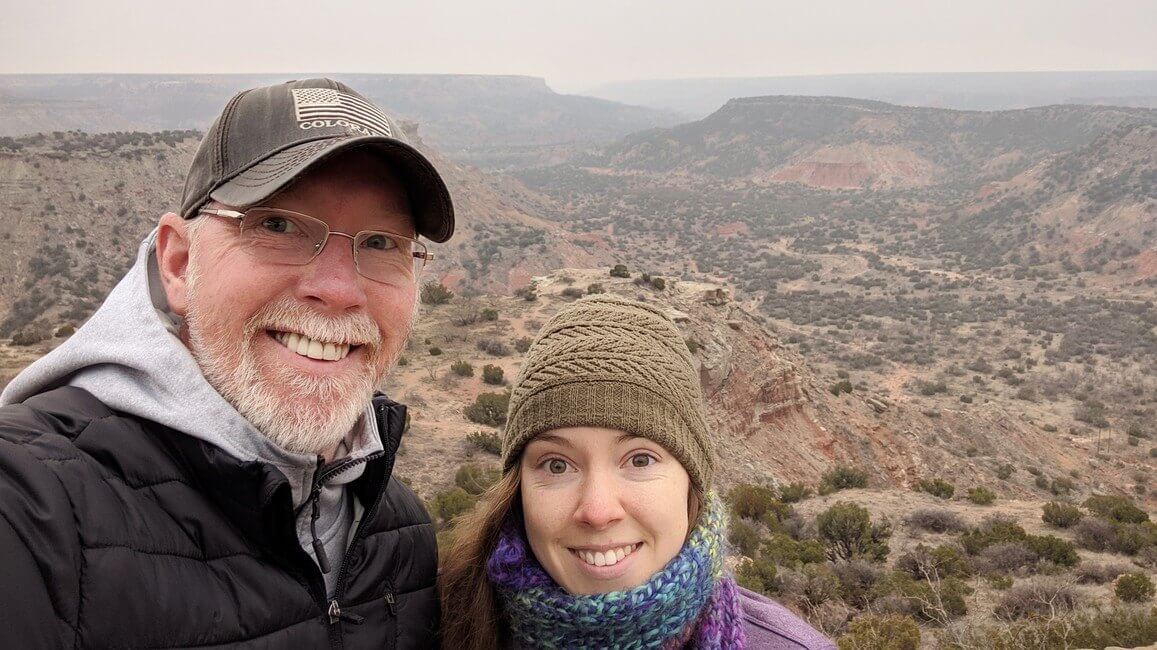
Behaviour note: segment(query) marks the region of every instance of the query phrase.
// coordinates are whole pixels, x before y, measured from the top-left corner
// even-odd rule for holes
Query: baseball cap
[[[235,95],[207,131],[194,157],[187,176],[180,214],[185,219],[194,217],[210,199],[239,209],[259,204],[286,187],[311,166],[351,147],[370,147],[379,152],[400,175],[414,210],[416,232],[435,242],[446,242],[454,232],[454,212],[448,189],[432,163],[414,147],[393,119],[350,87],[334,80],[317,78],[250,89]]]

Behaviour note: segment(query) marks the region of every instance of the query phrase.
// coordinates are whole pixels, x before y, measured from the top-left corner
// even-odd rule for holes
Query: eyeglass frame
[[[359,258],[355,245],[359,237],[365,233],[381,234],[405,239],[426,249],[426,245],[420,242],[417,238],[383,230],[362,230],[352,234],[332,230],[324,220],[302,213],[290,210],[265,206],[252,206],[253,210],[267,210],[284,213],[313,220],[325,226],[326,230],[326,235],[324,239],[314,244],[315,250],[312,256],[307,261],[300,264],[282,263],[288,266],[306,266],[319,256],[326,246],[331,235],[337,235],[348,238],[350,242],[356,269],[359,275],[374,282],[385,283],[386,281],[377,279],[364,275],[360,269]],[[239,234],[242,234],[242,223],[248,212],[224,209],[202,208],[198,213],[207,215],[236,220]],[[422,266],[413,276],[413,280],[416,282],[425,264],[435,259],[435,255],[427,250],[420,251],[410,251],[414,258],[422,260]]]

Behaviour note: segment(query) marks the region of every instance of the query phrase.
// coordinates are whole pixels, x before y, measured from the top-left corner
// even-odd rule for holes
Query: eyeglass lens
[[[245,245],[280,263],[292,265],[307,265],[322,249],[330,232],[326,223],[306,215],[268,208],[256,208],[248,211],[241,221],[241,236]],[[415,277],[424,264],[425,245],[402,236],[380,231],[362,231],[354,238],[353,247],[355,262],[360,274],[370,279],[384,281],[404,277]]]

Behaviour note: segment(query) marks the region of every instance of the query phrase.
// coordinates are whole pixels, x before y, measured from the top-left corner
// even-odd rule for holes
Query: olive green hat
[[[504,471],[515,466],[525,445],[539,433],[558,428],[586,426],[616,429],[650,439],[664,447],[680,461],[696,486],[704,491],[711,485],[714,468],[714,448],[706,426],[703,395],[693,362],[680,331],[663,312],[647,304],[604,295],[586,297],[565,307],[544,326],[528,351],[512,391],[502,450]]]

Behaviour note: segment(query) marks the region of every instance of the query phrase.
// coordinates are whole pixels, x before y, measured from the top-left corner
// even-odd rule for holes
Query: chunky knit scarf
[[[613,648],[624,649],[717,648],[734,649],[746,646],[737,588],[732,577],[725,573],[723,563],[724,550],[725,508],[714,496],[679,554],[644,584],[627,590],[589,596],[569,594],[559,587],[539,564],[531,551],[519,524],[508,518],[494,551],[487,562],[487,571],[500,596],[511,635],[520,646],[538,648]]]

